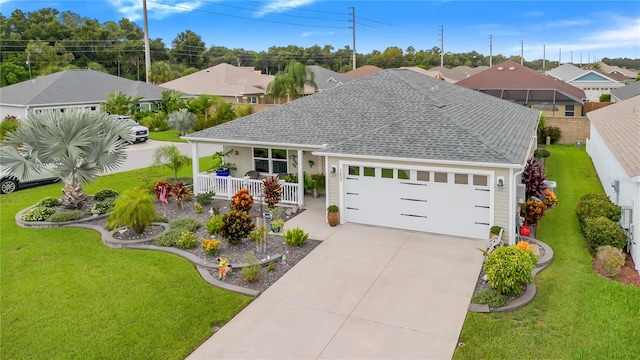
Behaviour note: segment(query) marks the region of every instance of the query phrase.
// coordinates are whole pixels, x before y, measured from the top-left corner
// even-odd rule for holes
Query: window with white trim
[[[254,96],[248,96],[247,99],[247,103],[252,104],[258,104],[258,97]]]
[[[288,173],[287,149],[256,148],[253,148],[253,155],[254,169],[259,172],[273,174]]]

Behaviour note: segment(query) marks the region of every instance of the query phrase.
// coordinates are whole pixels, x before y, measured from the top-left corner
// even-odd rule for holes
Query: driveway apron
[[[478,249],[486,246],[486,241],[354,224],[345,224],[339,226],[312,252],[191,354],[187,359],[400,359],[450,359],[453,355],[482,263],[483,255]]]

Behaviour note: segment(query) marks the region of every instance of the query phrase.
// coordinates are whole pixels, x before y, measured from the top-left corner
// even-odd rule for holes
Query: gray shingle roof
[[[351,78],[344,75],[317,65],[309,66],[314,75],[316,85],[318,86],[318,91],[323,91],[343,84],[355,80]]]
[[[162,91],[170,89],[146,83],[127,79],[92,70],[65,70],[59,72],[8,86],[0,89],[0,104],[29,106],[37,106],[67,104],[98,103],[107,100],[109,93],[119,91],[129,96],[136,97],[141,96],[146,100],[160,100]]]
[[[390,69],[274,108],[191,134],[188,139],[229,143],[243,143],[250,142],[301,146],[319,149],[325,144],[329,144],[324,151],[337,154],[419,159],[507,164],[520,164],[526,157],[530,139],[535,133],[540,112],[408,70]]]
[[[618,100],[626,100],[636,96],[640,94],[640,82],[633,82],[617,89],[611,90],[611,95],[615,96]]]

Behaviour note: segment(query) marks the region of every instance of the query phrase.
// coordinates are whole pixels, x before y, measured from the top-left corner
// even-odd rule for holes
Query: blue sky
[[[474,50],[485,55],[489,55],[489,37],[492,36],[493,54],[520,55],[521,40],[524,47],[524,57],[528,60],[541,59],[546,45],[546,59],[568,61],[588,62],[605,57],[614,58],[621,57],[640,58],[640,1],[632,1],[358,1],[294,0],[261,0],[253,1],[147,0],[150,38],[161,38],[168,46],[179,32],[190,30],[200,35],[208,47],[213,45],[259,51],[274,46],[296,45],[305,47],[330,45],[337,49],[352,45],[351,7],[355,7],[356,21],[356,48],[359,53],[369,53],[374,50],[384,51],[388,46],[397,46],[404,50],[411,46],[418,50],[440,47],[441,26],[444,26],[444,48],[446,52],[468,52]],[[72,0],[28,1],[0,0],[0,10],[5,17],[17,8],[27,12],[50,6],[64,12],[69,10],[82,16],[103,21],[114,21],[126,17],[142,26],[142,0],[76,1]]]

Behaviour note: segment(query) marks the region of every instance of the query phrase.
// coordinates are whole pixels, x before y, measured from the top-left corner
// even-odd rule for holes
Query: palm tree
[[[315,82],[315,75],[311,69],[299,62],[293,60],[288,63],[283,72],[279,72],[274,78],[274,79],[267,87],[267,94],[279,99],[289,96],[291,98],[295,98],[305,93],[305,85],[311,86],[316,92],[318,88]]]
[[[41,172],[46,168],[66,184],[62,190],[61,204],[68,208],[81,208],[85,198],[82,186],[93,181],[99,174],[115,169],[123,163],[126,158],[125,148],[128,141],[133,141],[132,134],[126,123],[117,121],[106,113],[77,109],[73,109],[62,113],[52,110],[31,114],[16,131],[9,134],[0,147],[0,161],[9,173],[19,178],[25,178]]]
[[[135,112],[137,103],[144,97],[136,97],[128,96],[120,91],[116,91],[108,94],[108,100],[103,103],[103,110],[110,114],[125,115],[131,115]]]
[[[178,177],[177,174],[180,169],[185,166],[191,164],[191,159],[187,156],[181,153],[178,148],[174,145],[170,145],[166,146],[163,146],[157,149],[154,153],[154,165],[164,165],[172,170],[174,174],[175,181],[178,181]]]
[[[186,132],[192,128],[195,123],[195,115],[186,109],[182,109],[171,113],[168,117],[168,122],[169,126],[176,129],[180,132],[180,136],[184,136]]]
[[[152,63],[150,68],[149,79],[150,82],[156,85],[164,83],[173,80],[175,77],[171,68],[169,64],[163,61],[157,61]]]

